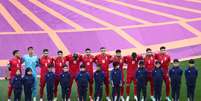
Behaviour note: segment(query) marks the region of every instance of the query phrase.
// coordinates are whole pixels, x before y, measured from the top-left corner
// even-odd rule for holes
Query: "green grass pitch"
[[[4,80],[3,80],[1,81],[0,82],[0,101],[7,101],[7,89],[8,81]],[[198,75],[197,84],[195,94],[195,101],[197,101],[201,99],[200,93],[201,91],[201,76],[199,73]],[[186,88],[184,74],[183,75],[182,79],[181,92],[180,97],[180,101],[186,101],[187,97],[186,96]],[[76,87],[74,82],[72,93],[71,99],[72,101],[76,101],[77,99],[77,92]],[[196,64],[198,71],[201,71],[201,57],[200,59],[196,59]],[[187,65],[187,62],[185,61],[181,63],[181,67],[182,67],[184,71]],[[133,99],[133,83],[131,86],[131,91],[130,98],[131,98],[130,100],[132,101]],[[58,101],[61,101],[61,91],[59,86],[58,90],[59,88],[58,97]],[[165,94],[165,87],[163,82],[163,93],[162,91],[163,98],[164,100]],[[147,88],[148,95],[147,93],[149,99],[150,96],[149,95],[150,93],[149,86],[147,87],[148,89]],[[24,101],[24,94],[22,94],[22,101]],[[126,96],[124,93],[124,97],[126,98]],[[45,100],[46,98],[46,93],[45,94]],[[39,89],[38,91],[38,96],[39,94]],[[111,89],[110,91],[110,96],[111,94]],[[39,100],[39,95],[37,99]],[[44,92],[46,92],[46,91],[45,89]],[[105,97],[105,94],[104,95]]]

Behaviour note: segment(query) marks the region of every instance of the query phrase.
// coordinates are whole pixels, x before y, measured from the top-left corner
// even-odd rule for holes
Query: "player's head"
[[[68,72],[69,70],[69,69],[68,65],[64,64],[63,66],[63,70],[64,72]]]
[[[57,53],[58,57],[63,57],[63,51],[59,50]]]
[[[173,66],[175,67],[179,67],[180,63],[179,65],[179,60],[178,59],[174,59],[173,62]]]
[[[101,64],[96,64],[96,70],[99,71],[101,70]]]
[[[101,47],[100,50],[101,53],[104,54],[106,53],[106,48],[105,47]]]
[[[91,49],[90,48],[86,48],[85,50],[85,54],[88,55],[92,54],[91,53]]]
[[[20,57],[20,51],[18,50],[14,50],[13,52],[13,56],[18,57]]]
[[[31,46],[27,48],[28,52],[29,55],[33,55],[34,53],[34,48]]]
[[[26,67],[25,74],[26,75],[32,75],[32,69],[28,67],[27,69]]]
[[[122,50],[118,49],[115,51],[116,55],[116,56],[120,57],[121,55],[121,51]]]
[[[85,71],[86,70],[86,66],[83,64],[81,64],[80,67],[80,71]]]
[[[54,65],[55,64],[49,64],[48,67],[48,71],[51,72],[53,71]]]
[[[113,62],[113,65],[114,69],[120,68],[119,67],[119,62]]]
[[[139,66],[139,68],[144,68],[144,61],[142,60],[140,60],[138,64]]]
[[[195,66],[195,62],[194,59],[190,59],[189,62],[189,67],[194,67]]]
[[[17,69],[16,74],[17,75],[21,75],[20,69]]]
[[[137,56],[137,53],[136,52],[132,52],[131,56],[134,60]]]
[[[161,62],[160,61],[156,61],[155,63],[155,67],[158,68],[162,67],[161,66]]]
[[[166,52],[166,48],[167,47],[163,46],[161,47],[160,48],[160,53],[165,54]]]
[[[43,49],[43,56],[48,56],[49,52],[49,50],[47,49]]]
[[[78,53],[73,53],[73,59],[76,60],[78,59]]]
[[[152,49],[151,48],[147,48],[146,51],[146,55],[152,55],[153,53],[152,54]]]

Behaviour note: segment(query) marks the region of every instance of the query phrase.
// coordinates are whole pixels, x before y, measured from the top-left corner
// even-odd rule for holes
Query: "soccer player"
[[[63,72],[60,76],[60,82],[62,94],[62,101],[70,101],[69,95],[70,91],[70,84],[71,76],[69,71],[69,67],[65,64],[63,67]]]
[[[182,70],[179,65],[179,60],[178,59],[174,59],[173,62],[173,67],[169,70],[169,74],[171,82],[172,95],[173,101],[179,101],[180,92],[181,80],[183,71]]]
[[[161,66],[161,62],[160,61],[156,61],[155,66],[155,67],[152,73],[154,85],[154,93],[155,101],[161,101],[161,95],[162,91],[161,93],[162,89],[163,75],[163,71]]]
[[[124,60],[127,65],[127,71],[126,86],[126,94],[127,96],[126,101],[129,101],[130,97],[129,98],[130,94],[130,86],[133,81],[134,85],[134,99],[137,100],[137,82],[135,76],[138,64],[138,61],[142,59],[142,57],[137,55],[135,52],[132,52],[132,54],[128,56],[126,56],[125,55]]]
[[[144,66],[144,62],[142,59],[140,62],[139,60],[139,65],[138,69],[136,73],[137,85],[137,101],[142,101],[146,101],[146,92],[147,94],[146,89],[147,84],[146,86],[147,82],[146,84],[147,80],[147,72]],[[141,100],[141,96],[140,96],[142,91],[143,95],[142,100]]]
[[[187,93],[188,101],[194,101],[194,94],[196,86],[196,82],[198,75],[198,71],[195,66],[195,62],[192,58],[190,61],[189,59],[189,65],[185,71],[186,84],[187,88]]]
[[[71,54],[65,57],[67,62],[68,62],[69,66],[69,71],[71,75],[70,89],[70,93],[69,97],[71,94],[71,93],[73,82],[76,78],[76,77],[78,74],[80,70],[80,66],[79,68],[81,61],[81,55],[77,54],[79,53],[73,53],[75,54]],[[77,82],[76,83],[77,85]]]
[[[47,101],[53,101],[53,96],[54,86],[55,74],[53,72],[54,65],[53,64],[49,64],[48,67],[48,71],[45,76],[46,89],[47,97]]]
[[[123,98],[124,92],[124,71],[123,67],[124,63],[124,59],[121,54],[121,50],[120,49],[116,50],[116,53],[115,51],[116,55],[112,57],[112,61],[114,62],[118,62],[120,67],[120,69],[122,72],[122,80],[121,93],[120,91],[121,98],[120,96],[121,101],[124,101],[124,96]]]
[[[152,101],[154,101],[155,100],[153,96],[154,94],[153,79],[152,75],[152,71],[153,71],[155,66],[155,62],[156,60],[154,55],[152,51],[152,49],[148,48],[146,50],[146,56],[144,58],[145,65],[147,72],[147,82],[150,82],[151,94],[150,92]]]
[[[112,87],[112,101],[120,101],[120,89],[122,86],[122,81],[123,83],[122,78],[122,71],[120,70],[120,66],[118,62],[113,62],[113,67],[114,67],[112,71],[111,70],[110,79]]]
[[[104,81],[105,77],[104,73],[101,69],[101,65],[99,64],[97,64],[96,67],[96,72],[94,74],[95,88],[95,92],[94,97],[95,101],[102,101],[103,86]]]
[[[66,63],[66,61],[64,57],[63,56],[63,52],[62,51],[58,51],[57,54],[58,56],[54,59],[55,71],[55,82],[54,95],[55,99],[54,97],[54,101],[57,101],[57,96],[58,86],[60,79],[60,75],[61,75],[63,71],[63,67]]]
[[[32,69],[30,68],[26,68],[24,77],[23,78],[24,93],[25,95],[25,101],[32,101],[32,90],[34,86],[34,78],[32,74]]]
[[[49,53],[48,49],[44,49],[43,52],[42,58],[41,56],[39,63],[40,63],[40,101],[43,101],[44,88],[46,83],[45,77],[48,71],[48,66],[52,64],[53,64],[53,58],[52,58],[49,56],[47,55],[49,54],[48,51]]]
[[[14,101],[20,101],[21,100],[22,86],[23,85],[22,82],[22,78],[20,69],[17,69],[16,72],[16,74],[12,80],[12,85],[14,92]]]
[[[156,54],[156,59],[160,61],[161,63],[162,68],[163,72],[163,80],[165,81],[166,89],[166,99],[167,101],[171,101],[169,97],[170,95],[170,79],[168,73],[169,75],[168,69],[169,71],[169,65],[171,61],[171,59],[169,55],[167,54],[166,47],[162,46],[161,48],[160,46],[160,53]]]
[[[32,74],[34,78],[34,84],[32,96],[33,96],[33,101],[36,101],[37,91],[37,72],[36,67],[40,66],[39,65],[39,58],[35,55],[34,54],[34,49],[31,45],[31,47],[28,47],[27,51],[28,49],[28,54],[23,56],[23,61],[25,65],[25,68],[31,68],[32,70]]]
[[[88,72],[86,72],[86,68],[84,64],[81,64],[80,67],[80,71],[76,78],[76,80],[78,83],[78,87],[79,97],[79,101],[87,101],[87,96],[88,84],[90,80],[90,77]]]
[[[109,96],[109,88],[110,90],[109,85],[110,84],[109,77],[109,65],[112,61],[111,60],[111,55],[107,54],[106,52],[106,48],[104,47],[102,47],[100,48],[101,54],[99,54],[95,56],[95,60],[96,64],[100,64],[101,66],[101,68],[105,74],[105,79],[104,83],[105,85],[106,97],[107,101],[111,101],[110,97]]]
[[[12,94],[12,88],[13,88],[11,83],[13,79],[16,74],[16,71],[19,69],[21,73],[22,64],[22,60],[20,56],[20,51],[18,50],[14,50],[13,53],[13,58],[9,60],[8,68],[9,72],[8,74],[10,75],[6,78],[9,79],[8,90],[8,101],[11,101],[10,98]]]
[[[91,49],[87,48],[86,50],[85,48],[85,54],[86,55],[82,56],[82,61],[83,63],[86,67],[86,71],[89,73],[90,77],[89,90],[89,94],[90,100],[92,100],[93,92],[93,67],[94,57],[95,56],[91,55]]]

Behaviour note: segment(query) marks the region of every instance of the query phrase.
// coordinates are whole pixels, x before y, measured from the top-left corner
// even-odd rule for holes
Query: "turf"
[[[4,80],[0,81],[0,101],[6,101],[7,99],[7,89],[8,81]],[[187,95],[186,88],[184,74],[182,78],[181,92],[180,97],[180,101],[186,101],[187,97],[185,96]],[[198,75],[197,84],[195,94],[195,101],[199,101],[197,100],[201,99],[200,93],[198,92],[201,92],[201,75]],[[73,86],[72,95],[71,97],[72,101],[76,101],[77,99],[77,92],[75,84]],[[196,59],[196,64],[198,71],[201,71],[201,57],[200,59]],[[181,61],[181,66],[183,69],[184,71],[187,65],[187,61],[183,61],[182,63]],[[130,98],[131,98],[130,100],[132,101],[133,99],[133,85],[131,85],[131,91]],[[59,100],[57,101],[61,101],[61,91],[59,86],[58,98]],[[163,82],[163,90],[162,95],[163,93],[163,100],[165,96],[164,97],[165,93],[165,87]],[[149,86],[146,88],[148,88],[147,90],[148,94],[147,95],[151,94],[150,93]],[[22,94],[22,101],[24,101],[24,94]],[[45,94],[45,100],[46,98],[46,92]],[[110,89],[110,93],[111,95],[111,91]],[[125,93],[124,96],[126,97]],[[39,98],[40,97],[36,98],[39,99]],[[39,101],[38,99],[37,101]],[[104,95],[105,97],[105,94]],[[149,99],[149,96],[148,97]]]

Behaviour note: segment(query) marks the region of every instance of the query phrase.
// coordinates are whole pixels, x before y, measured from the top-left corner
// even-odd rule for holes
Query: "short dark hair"
[[[121,51],[122,50],[118,49],[117,48],[116,53],[121,53]]]
[[[173,61],[174,63],[178,63],[180,61],[178,59],[174,59]]]
[[[144,65],[144,60],[140,60],[139,63],[139,65]]]
[[[151,51],[153,50],[150,48],[148,48],[147,47],[146,52]]]
[[[119,62],[113,62],[113,67],[115,67],[119,65]]]
[[[54,66],[54,64],[50,64],[49,63],[48,68],[53,68]]]
[[[189,64],[195,64],[195,63],[194,59],[190,59],[189,62]]]
[[[167,48],[164,46],[162,46],[161,45],[160,50],[165,49]]]
[[[14,50],[12,54],[13,54],[13,56],[18,52],[20,51],[18,50]]]
[[[46,49],[43,49],[43,52],[48,52],[50,50]]]
[[[27,49],[27,50],[34,49],[33,46],[29,46]]]
[[[90,48],[86,48],[85,51],[91,51],[91,49]]]
[[[101,47],[100,50],[103,49],[107,49],[105,47]]]
[[[81,68],[85,68],[85,64],[81,64],[80,67]]]
[[[161,62],[157,60],[155,63],[156,64],[161,64]]]
[[[61,54],[59,53],[63,54],[63,51],[60,50],[56,53],[59,54]]]

